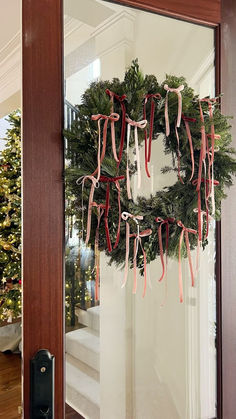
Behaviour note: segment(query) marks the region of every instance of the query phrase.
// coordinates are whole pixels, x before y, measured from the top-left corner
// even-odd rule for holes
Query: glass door
[[[154,419],[158,418],[179,419],[216,418],[216,291],[215,268],[215,220],[203,224],[203,234],[208,238],[199,243],[196,235],[200,232],[198,194],[188,196],[188,191],[196,188],[197,168],[200,147],[192,148],[191,138],[199,121],[199,98],[215,97],[215,62],[214,29],[99,0],[76,2],[64,0],[64,73],[65,115],[64,126],[65,148],[65,226],[66,249],[65,253],[66,369],[66,403],[84,418]],[[208,103],[200,102],[206,114]],[[188,253],[188,239],[191,247]]]

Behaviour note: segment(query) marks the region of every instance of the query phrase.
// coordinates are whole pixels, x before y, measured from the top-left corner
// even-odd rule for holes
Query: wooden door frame
[[[38,349],[47,347],[54,356],[56,361],[55,374],[55,418],[64,419],[64,270],[63,266],[64,254],[64,225],[63,146],[62,132],[63,118],[63,0],[22,0],[23,24],[23,303],[23,364],[24,378],[23,382],[24,418],[29,419],[29,400],[30,386],[29,361]],[[218,419],[233,419],[236,409],[236,402],[233,385],[236,381],[236,351],[233,350],[236,339],[235,317],[230,312],[236,297],[236,288],[233,274],[236,270],[236,264],[230,247],[227,238],[221,239],[221,227],[219,222],[217,228],[217,261],[216,265],[217,283],[217,311]],[[236,14],[236,6],[233,0],[197,0],[190,2],[183,0],[116,0],[120,4],[131,6],[196,23],[200,23],[215,28],[216,38],[216,88],[220,93],[222,85],[226,94],[223,101],[223,108],[228,109],[232,94],[230,83],[233,79],[233,69],[226,66],[226,58],[229,51],[234,62],[236,61],[236,54],[225,41],[231,43],[236,40],[232,11]],[[222,221],[233,234],[236,229],[232,215],[229,224],[222,213]],[[235,103],[228,112],[236,112]],[[226,291],[222,293],[222,278]],[[221,365],[227,365],[230,371],[223,369]],[[230,365],[228,360],[230,354]]]

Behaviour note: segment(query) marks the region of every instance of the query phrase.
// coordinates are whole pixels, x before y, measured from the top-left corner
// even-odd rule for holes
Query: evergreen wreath
[[[128,199],[125,181],[120,180],[121,192],[121,210],[136,215],[143,215],[143,219],[140,223],[141,230],[152,229],[152,234],[141,239],[146,253],[147,264],[153,261],[161,253],[158,241],[158,229],[157,216],[166,219],[171,217],[182,222],[185,227],[198,230],[198,216],[194,209],[199,205],[196,187],[201,151],[201,131],[203,124],[199,110],[199,97],[186,82],[185,78],[168,75],[160,85],[154,75],[143,75],[139,67],[138,61],[134,60],[125,74],[124,81],[115,78],[111,81],[93,81],[82,97],[82,104],[77,105],[77,117],[70,130],[64,134],[67,139],[66,158],[68,163],[65,174],[67,204],[67,215],[76,217],[78,230],[82,236],[82,229],[86,230],[86,218],[83,213],[87,214],[91,182],[85,182],[83,192],[78,182],[79,178],[93,173],[96,168],[98,149],[98,124],[90,117],[97,114],[110,115],[112,111],[120,114],[120,119],[115,123],[116,143],[121,138],[122,122],[121,104],[114,99],[113,109],[107,89],[120,96],[126,95],[125,104],[126,112],[133,121],[143,120],[144,99],[145,95],[161,95],[157,99],[153,99],[155,106],[153,124],[153,141],[159,141],[163,139],[165,152],[172,155],[173,167],[163,167],[162,173],[174,171],[177,178],[175,184],[151,195],[148,199],[138,195],[138,200]],[[221,200],[226,197],[225,189],[232,185],[236,169],[235,150],[231,147],[230,118],[221,114],[219,100],[212,104],[212,118],[207,101],[202,101],[201,105],[206,133],[210,133],[213,122],[216,135],[214,163],[214,177],[219,183],[215,188],[215,219],[219,221],[221,213]],[[178,106],[178,96],[170,91],[168,95],[168,110],[170,133],[166,136],[166,117],[165,113],[166,95],[166,84],[172,88],[185,87],[182,91],[182,113],[190,121],[195,121],[190,124],[195,166],[192,181],[192,161],[186,128],[183,117],[177,133],[179,140],[179,149],[176,134],[176,118]],[[110,259],[110,263],[114,263],[118,266],[124,265],[126,254],[126,223],[121,220],[119,245],[108,252],[103,219],[99,231],[99,250],[105,250]],[[107,145],[106,154],[101,166],[101,175],[105,177],[126,176],[126,145],[119,167],[119,172],[112,152],[110,127],[107,132]],[[111,241],[113,245],[116,240],[118,220],[117,190],[113,182],[110,186],[110,210],[108,219]],[[169,224],[169,238],[168,255],[178,256],[181,229],[175,221]],[[97,203],[105,203],[107,183],[99,182],[99,187],[95,189],[95,198]],[[92,211],[90,240],[91,246],[95,241],[98,210],[94,206]],[[189,234],[190,250],[198,246],[198,234]],[[140,248],[137,257],[137,265],[143,273],[143,253]],[[149,122],[152,109],[151,100],[146,103],[146,118]],[[205,247],[207,243],[206,232],[207,226],[205,221],[203,227],[202,246]],[[204,184],[201,183],[201,208],[205,209]],[[136,233],[136,221],[129,218],[130,232]],[[133,261],[133,240],[130,240],[130,249],[129,258],[132,267]],[[143,144],[145,139],[144,130],[139,130],[139,145]],[[129,164],[131,177],[137,170],[137,166]],[[181,252],[182,256],[187,257],[186,247],[182,245]],[[130,147],[134,146],[135,142],[134,136],[130,135]],[[165,251],[165,228],[163,228],[163,251]],[[178,172],[178,161],[180,161],[180,169]],[[211,205],[209,201],[209,212],[211,213]],[[151,129],[149,124],[147,132]]]

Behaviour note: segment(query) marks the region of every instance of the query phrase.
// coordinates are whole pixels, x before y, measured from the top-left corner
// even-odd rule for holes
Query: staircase
[[[66,401],[71,407],[82,415],[86,419],[100,419],[100,395],[99,386],[100,354],[100,341],[99,337],[100,319],[100,307],[96,306],[85,311],[77,309],[76,313],[80,324],[86,326],[66,334]]]

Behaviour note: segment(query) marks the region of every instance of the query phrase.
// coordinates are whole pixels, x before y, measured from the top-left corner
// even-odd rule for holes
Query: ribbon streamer
[[[209,179],[201,178],[200,186],[202,182],[203,183],[205,184],[205,199],[206,211],[207,229],[205,239],[208,237],[209,225],[209,203],[208,205],[209,196],[208,189],[209,189],[208,185],[211,184],[212,181]],[[202,240],[202,223],[201,212],[202,214],[201,205],[201,188],[197,191],[198,193],[198,238],[201,243]],[[191,183],[195,186],[197,183],[198,185],[198,179],[196,179]],[[213,180],[215,186],[219,185],[219,182],[215,180]]]
[[[131,120],[126,114],[126,121],[128,125],[127,130],[127,158],[126,171],[126,175],[127,189],[128,199],[131,199],[131,189],[130,185],[129,166],[128,162],[129,150],[129,145],[130,139],[131,127],[134,127],[134,136],[135,140],[136,156],[137,165],[138,181],[138,189],[140,189],[141,185],[141,176],[140,157],[139,153],[138,132],[138,128],[143,129],[145,128],[147,124],[147,120],[138,121],[138,122]]]
[[[198,244],[197,249],[196,266],[196,273],[198,272],[199,268],[199,261],[200,249],[201,241],[199,239],[199,235],[198,237]],[[203,217],[205,216],[207,221],[214,219],[205,211],[201,210],[201,229],[203,225]],[[196,208],[192,211],[195,213],[198,213],[198,208]],[[202,231],[201,234],[202,236]],[[207,233],[208,235],[208,232]],[[207,236],[206,237],[207,239]]]
[[[162,219],[161,217],[158,217],[154,220],[158,223],[160,223],[159,227],[158,228],[158,237],[159,243],[160,255],[162,267],[162,274],[160,280],[159,278],[159,282],[161,282],[166,274],[167,274],[167,264],[168,254],[169,234],[169,223],[172,223],[176,220],[173,218]],[[162,240],[162,226],[165,225],[166,229],[166,243],[165,247],[166,261],[166,267],[164,261],[164,256]]]
[[[208,103],[209,114],[211,121],[211,140],[212,154],[211,161],[215,160],[214,159],[214,150],[215,134],[215,130],[213,120],[213,111],[212,104],[216,102],[216,98],[212,99],[205,98],[199,100],[199,105],[201,124],[201,148],[200,152],[199,169],[198,174],[197,191],[200,189],[202,173],[202,167],[204,163],[205,165],[205,160],[207,152],[207,142],[205,129],[204,116],[201,103],[204,102]]]
[[[96,268],[95,287],[95,301],[98,301],[99,299],[99,282],[100,272],[99,253],[99,231],[101,219],[103,214],[104,214],[105,206],[104,204],[97,204],[96,202],[92,202],[92,207],[96,207],[97,209],[98,214],[97,216],[98,220],[97,225],[95,239],[95,264]]]
[[[181,250],[182,246],[183,238],[185,235],[185,240],[187,251],[189,263],[189,265],[191,277],[192,286],[194,286],[194,276],[192,263],[190,247],[189,238],[188,233],[197,234],[197,231],[193,229],[187,228],[183,225],[183,223],[179,220],[177,223],[178,226],[182,228],[181,235],[180,233],[179,248],[179,291],[180,301],[182,304],[183,300],[183,286],[182,277],[181,256]]]
[[[114,123],[118,121],[120,117],[117,113],[113,113],[109,116],[103,115],[102,114],[92,115],[91,119],[98,122],[98,146],[97,161],[98,165],[96,169],[92,174],[91,176],[93,176],[97,175],[97,181],[99,181],[101,172],[101,165],[105,156],[106,151],[107,135],[108,122],[110,121],[111,123],[111,130],[112,148],[114,157],[117,162],[118,162],[117,154],[116,153],[115,132]],[[103,141],[102,154],[101,151],[101,121],[104,120],[103,133]]]
[[[91,222],[92,205],[94,194],[95,188],[99,188],[99,183],[95,177],[91,175],[86,175],[88,176],[83,176],[79,178],[76,182],[78,185],[82,184],[82,237],[83,239],[84,225],[84,197],[83,199],[84,193],[84,187],[86,179],[91,181],[91,187],[89,197],[88,209],[87,224],[87,230],[85,243],[88,244],[89,238],[90,238]]]
[[[142,245],[142,237],[146,237],[152,234],[152,229],[147,229],[141,232],[140,233],[139,227],[138,220],[142,220],[144,216],[135,216],[126,212],[122,212],[122,218],[126,223],[126,250],[125,269],[124,280],[122,286],[123,288],[127,281],[128,270],[129,254],[129,239],[134,237],[134,252],[133,256],[134,274],[134,279],[133,292],[135,295],[137,288],[137,258],[139,246],[140,245],[143,254],[144,262],[144,284],[143,297],[145,296],[147,283],[146,253]],[[133,219],[137,225],[137,233],[130,234],[130,228],[128,220],[129,218]]]
[[[182,110],[182,97],[181,92],[184,88],[184,85],[181,85],[177,88],[171,88],[166,84],[165,83],[164,88],[167,92],[165,102],[165,112],[166,132],[166,136],[168,137],[170,133],[170,128],[168,110],[168,95],[171,91],[171,93],[175,93],[178,97],[178,113],[176,125],[178,127],[180,127]]]
[[[153,133],[154,121],[155,106],[155,102],[154,99],[157,98],[161,99],[161,95],[158,93],[154,94],[149,94],[145,95],[144,105],[143,110],[143,119],[146,120],[146,106],[149,99],[151,99],[151,109],[150,113],[149,132],[149,140],[148,142],[147,134],[147,130],[145,130],[145,168],[147,176],[150,178],[150,174],[148,168],[148,163],[150,162],[151,156],[151,149]]]
[[[112,114],[114,111],[114,99],[116,99],[120,104],[122,112],[122,121],[121,134],[120,143],[119,156],[117,162],[117,167],[118,169],[122,158],[123,151],[125,135],[126,121],[125,122],[126,116],[126,109],[125,104],[124,102],[127,96],[125,95],[119,96],[113,92],[108,89],[106,89],[106,93],[110,96],[111,100],[112,108]],[[111,122],[112,125],[114,125],[114,122]]]
[[[190,122],[196,122],[196,119],[194,118],[184,117],[186,116],[182,115],[182,118],[185,124],[185,127],[189,143],[190,149],[191,159],[192,165],[192,169],[191,176],[189,180],[190,181],[191,181],[194,175],[195,162],[194,161],[194,151],[191,134],[189,123]]]
[[[119,219],[118,224],[116,241],[114,247],[115,249],[118,245],[120,236],[120,230],[121,214],[120,193],[120,188],[119,181],[124,179],[126,177],[122,176],[121,176],[110,178],[100,175],[100,182],[102,182],[107,183],[106,196],[105,212],[104,216],[105,230],[107,242],[108,250],[110,252],[112,251],[112,247],[110,238],[108,222],[108,216],[110,207],[109,203],[110,199],[110,184],[111,182],[115,183],[116,188],[118,192],[118,201]]]
[[[209,165],[208,166],[208,177],[210,181],[211,179],[209,190],[209,192],[208,192],[211,197],[212,203],[212,213],[214,216],[215,212],[215,204],[214,177],[214,161],[212,147],[209,147],[208,138],[211,137],[211,133],[206,136],[207,146],[207,152]],[[214,145],[214,153],[219,151],[219,147],[217,146],[216,148]],[[216,135],[215,134],[214,139],[220,139],[221,137],[220,135]]]

